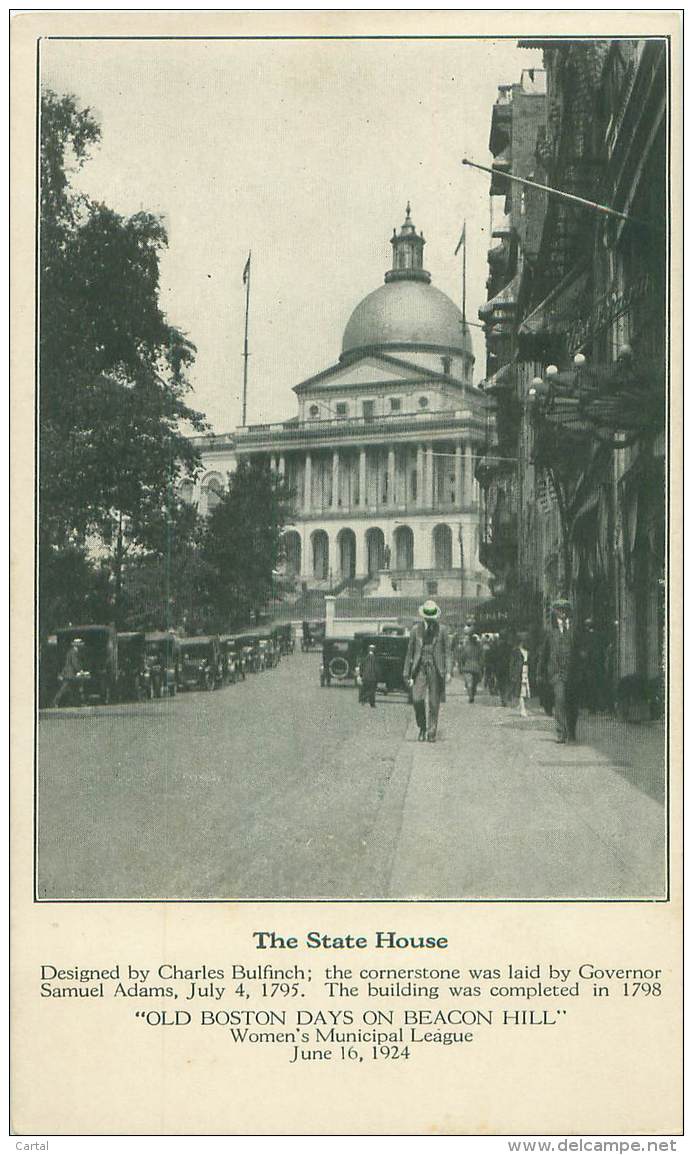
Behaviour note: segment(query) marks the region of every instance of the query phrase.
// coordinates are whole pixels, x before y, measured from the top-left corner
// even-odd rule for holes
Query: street
[[[590,898],[663,897],[665,890],[664,738],[658,726],[627,726],[599,717],[580,719],[577,745],[556,746],[551,723],[533,702],[533,717],[526,723],[484,692],[470,707],[458,676],[449,687],[437,745],[417,744],[413,714],[402,695],[378,697],[376,710],[359,706],[354,687],[319,688],[320,653],[295,654],[277,667],[213,693],[196,692],[147,703],[41,711],[39,729],[38,818],[38,898],[67,900],[198,899]]]

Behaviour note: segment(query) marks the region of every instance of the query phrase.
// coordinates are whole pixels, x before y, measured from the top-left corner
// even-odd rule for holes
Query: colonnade
[[[445,440],[414,444],[302,451],[272,455],[273,468],[285,476],[297,496],[302,516],[319,513],[379,510],[416,511],[472,507],[478,501],[478,484],[474,476],[475,460],[473,444],[467,440]]]
[[[420,571],[445,572],[462,569],[471,573],[479,569],[478,544],[478,522],[472,514],[459,522],[438,521],[430,517],[421,523],[384,522],[379,525],[352,524],[346,526],[333,522],[315,526],[308,524],[287,529],[283,536],[283,550],[287,571],[301,576],[305,580],[329,581],[334,584],[343,579],[361,577],[387,570],[394,576]]]

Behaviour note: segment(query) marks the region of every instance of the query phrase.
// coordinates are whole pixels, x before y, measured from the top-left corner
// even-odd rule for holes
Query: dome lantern
[[[399,234],[394,229],[391,241],[393,248],[393,268],[385,274],[385,283],[402,280],[430,282],[431,278],[429,273],[423,268],[423,251],[425,240],[423,234],[417,234],[416,229],[411,219],[411,205],[407,202],[405,220],[401,227]]]

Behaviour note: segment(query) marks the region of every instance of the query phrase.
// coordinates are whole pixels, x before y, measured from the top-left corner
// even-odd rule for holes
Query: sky
[[[182,328],[198,348],[190,403],[205,413],[216,434],[232,430],[241,420],[245,294],[242,271],[252,249],[249,343],[248,422],[281,421],[296,414],[294,385],[338,361],[344,328],[358,301],[380,285],[391,264],[390,236],[401,225],[410,199],[413,221],[426,238],[424,261],[434,284],[461,305],[461,255],[453,256],[465,219],[467,240],[467,320],[474,321],[485,298],[490,225],[489,176],[460,165],[463,155],[487,165],[491,111],[500,84],[518,82],[523,68],[541,67],[541,53],[517,48],[514,40],[407,40],[43,40],[41,54],[41,83],[90,107],[102,130],[102,140],[73,184],[124,215],[145,209],[163,216],[170,242],[161,260],[161,304],[170,322]],[[477,380],[483,379],[484,349],[482,329],[472,328]]]

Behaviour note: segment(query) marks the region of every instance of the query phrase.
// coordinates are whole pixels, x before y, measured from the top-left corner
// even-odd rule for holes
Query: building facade
[[[210,511],[239,459],[262,454],[286,480],[294,496],[294,522],[285,530],[283,568],[309,588],[327,591],[360,590],[365,596],[488,596],[488,575],[479,558],[479,490],[476,474],[477,459],[486,439],[486,398],[473,383],[474,360],[469,330],[454,302],[434,286],[423,264],[424,236],[416,231],[408,205],[405,222],[392,238],[393,260],[383,284],[357,305],[347,323],[338,362],[295,386],[298,416],[282,423],[245,426],[230,435],[204,439],[201,445],[204,468],[197,485],[188,482],[187,499],[197,501],[202,513]]]
[[[543,115],[533,125],[535,141],[530,170],[520,171],[512,154],[512,172],[608,207],[622,217],[577,205],[565,197],[525,191],[525,212],[535,213],[535,227],[522,233],[521,214],[509,205],[515,262],[508,267],[506,285],[482,309],[491,354],[497,351],[500,326],[503,342],[501,363],[491,361],[487,386],[496,406],[496,435],[480,468],[493,551],[481,555],[516,603],[537,621],[545,621],[552,598],[561,593],[570,597],[582,622],[590,617],[603,643],[605,675],[615,695],[625,679],[638,678],[643,685],[660,681],[664,654],[666,485],[665,412],[667,369],[667,45],[664,40],[525,41],[526,47],[543,47],[546,90]],[[524,115],[513,90],[501,90],[491,123],[508,125]],[[499,133],[492,126],[491,149],[502,164],[506,162]],[[511,183],[499,176],[491,194],[497,196]]]

